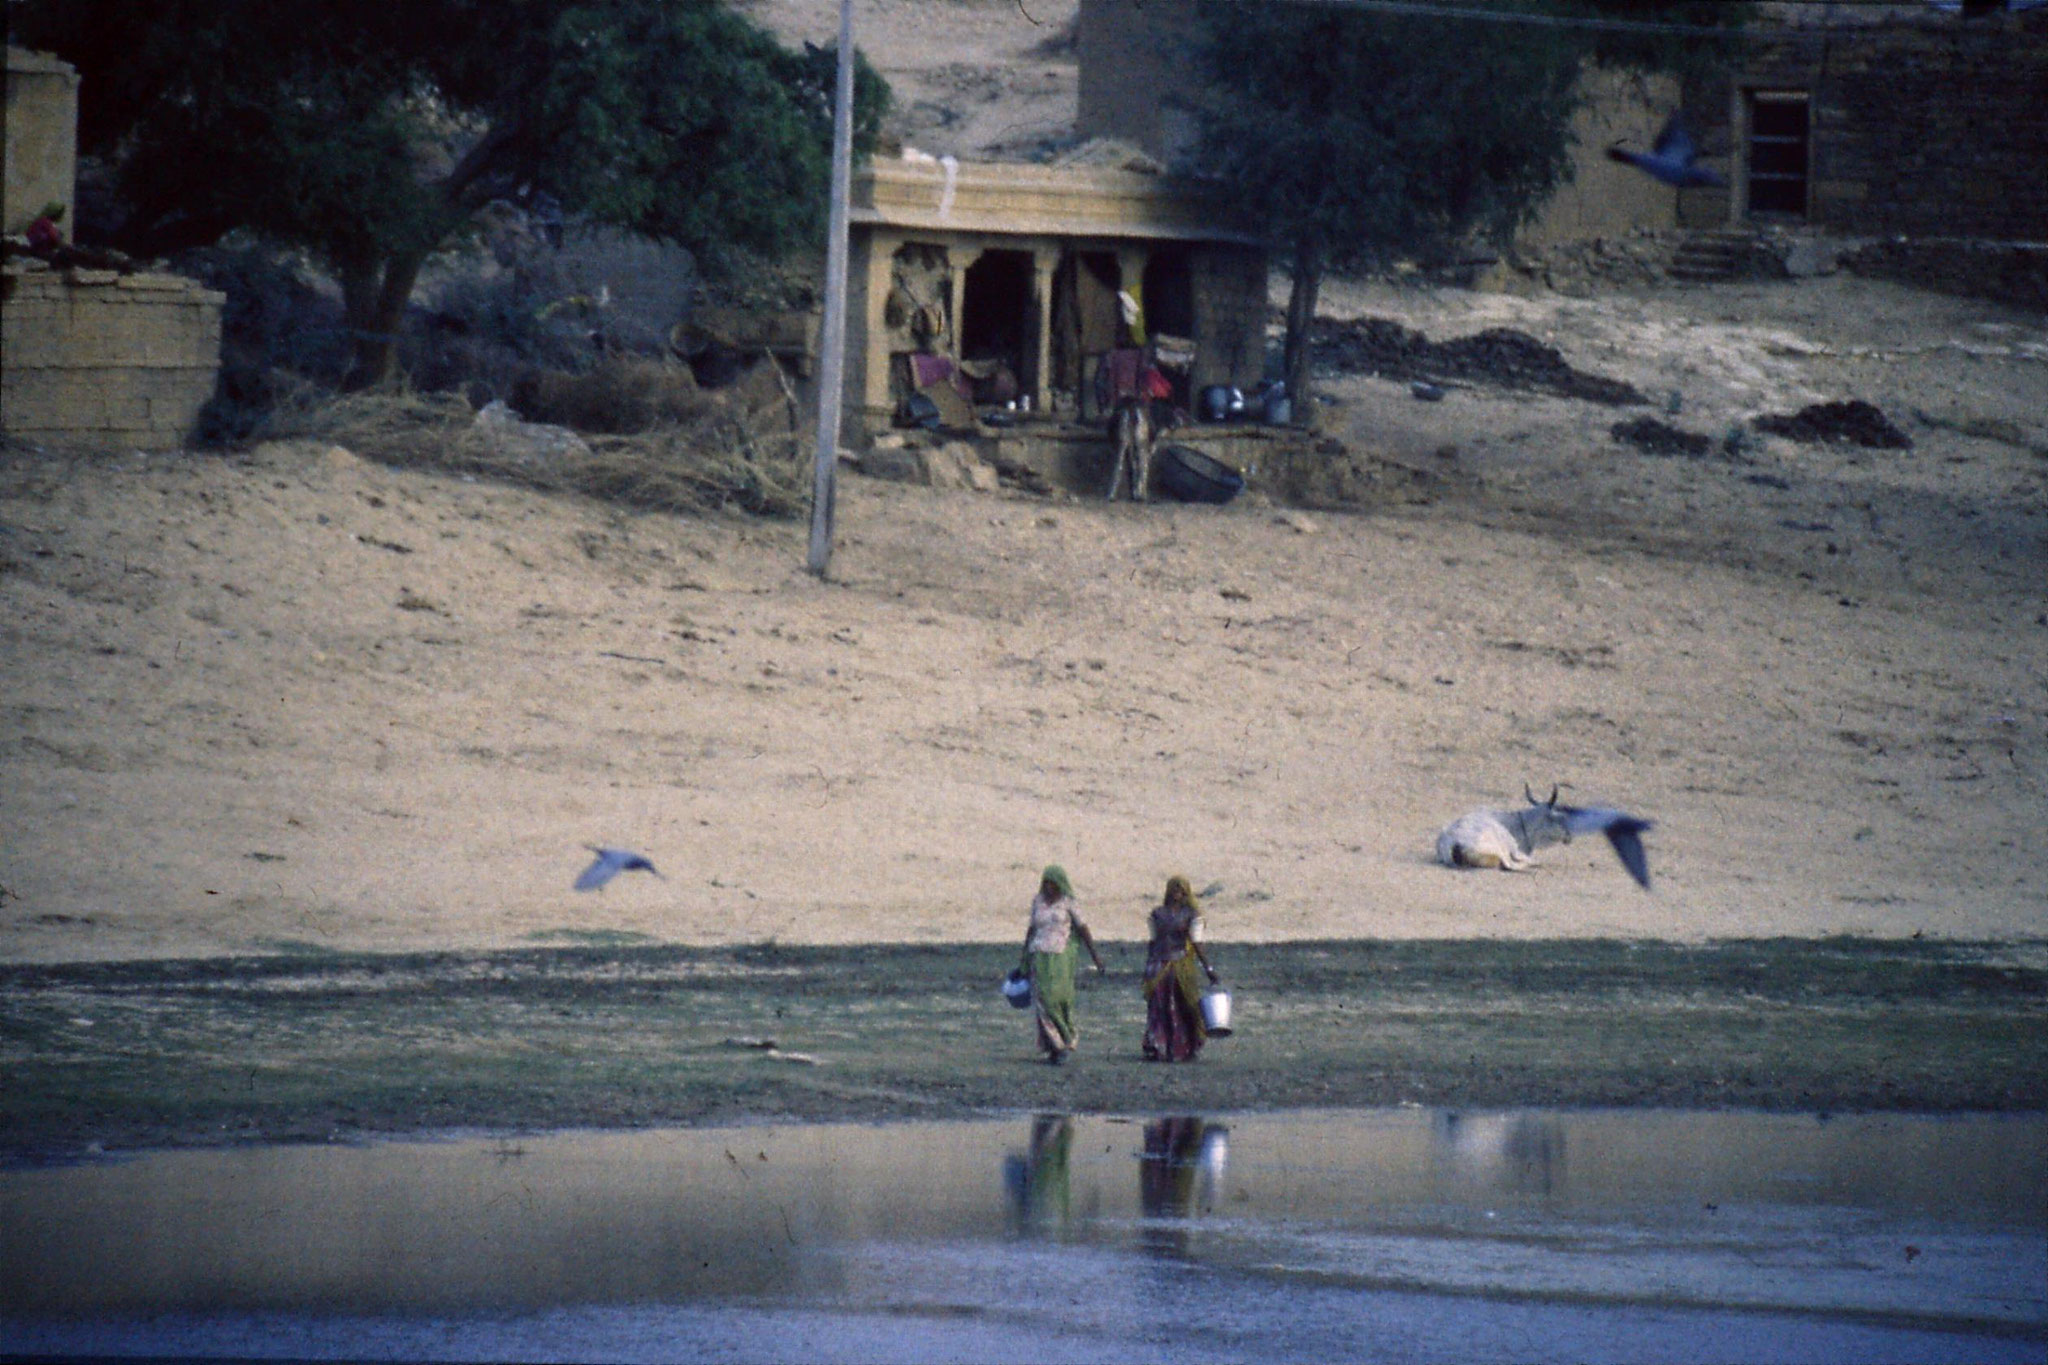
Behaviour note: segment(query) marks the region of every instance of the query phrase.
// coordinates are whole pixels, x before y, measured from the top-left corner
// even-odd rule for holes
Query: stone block
[[[176,276],[83,271],[10,273],[6,277],[5,309],[0,311],[0,345],[6,356],[0,428],[9,434],[99,440],[114,444],[144,442],[157,447],[177,444],[188,434],[215,387],[219,356],[221,295]]]

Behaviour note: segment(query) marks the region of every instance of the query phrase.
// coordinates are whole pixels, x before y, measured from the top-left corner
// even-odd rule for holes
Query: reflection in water
[[[523,1138],[192,1151],[0,1173],[0,1355],[251,1354],[282,1341],[296,1354],[375,1358],[1160,1359],[1163,1321],[1200,1331],[1205,1358],[2003,1360],[2048,1361],[2048,1118],[1940,1118],[1645,1112],[1442,1114],[1414,1110],[1232,1116],[1229,1128],[1202,1117],[1031,1116],[982,1123],[796,1126],[537,1135]]]
[[[1478,1114],[1444,1111],[1435,1116],[1432,1127],[1440,1161],[1465,1185],[1522,1195],[1549,1195],[1562,1185],[1565,1172],[1565,1129],[1559,1115],[1537,1112]]]
[[[1014,1229],[1026,1235],[1044,1235],[1062,1232],[1070,1221],[1072,1212],[1070,1165],[1075,1125],[1071,1116],[1044,1114],[1033,1117],[1027,1154],[1012,1153],[1005,1157],[1004,1170]]]
[[[1227,1128],[1199,1117],[1181,1116],[1156,1119],[1144,1125],[1140,1174],[1140,1206],[1146,1218],[1141,1237],[1147,1249],[1161,1256],[1186,1256],[1189,1242],[1188,1220],[1215,1207],[1227,1149]]]

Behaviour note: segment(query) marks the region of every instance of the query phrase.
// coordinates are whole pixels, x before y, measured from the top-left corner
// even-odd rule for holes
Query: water
[[[2048,1119],[1627,1112],[1459,1114],[1409,1110],[1153,1120],[1044,1116],[971,1123],[752,1127],[188,1152],[0,1173],[0,1353],[424,1359],[747,1360],[1153,1359],[2048,1361]]]

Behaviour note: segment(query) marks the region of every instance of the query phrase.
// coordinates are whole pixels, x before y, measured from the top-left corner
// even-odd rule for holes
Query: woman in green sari
[[[1076,942],[1087,949],[1097,973],[1104,971],[1102,959],[1083,920],[1068,876],[1059,865],[1045,868],[1038,893],[1032,903],[1020,968],[1031,981],[1038,1043],[1050,1064],[1059,1065],[1074,1048],[1078,1037],[1074,1022]]]

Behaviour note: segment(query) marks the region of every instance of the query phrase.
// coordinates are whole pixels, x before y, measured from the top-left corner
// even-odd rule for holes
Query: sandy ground
[[[1616,410],[1474,389],[1418,404],[1403,385],[1357,376],[1332,382],[1331,426],[1415,475],[1387,505],[1352,514],[1048,500],[846,480],[830,581],[804,572],[802,525],[630,514],[597,503],[378,467],[339,450],[276,445],[242,457],[11,454],[1,484],[0,954],[11,960],[172,955],[288,946],[492,946],[616,933],[680,942],[1010,939],[1042,862],[1066,863],[1104,936],[1133,939],[1164,876],[1183,869],[1204,887],[1217,937],[1867,934],[2020,937],[2048,934],[2048,884],[2035,865],[2048,764],[2048,457],[1909,417],[1911,452],[1766,443],[1740,461],[1643,456],[1605,437]],[[1976,305],[1848,279],[1574,301],[1371,288],[1337,292],[1329,311],[1395,309],[1437,338],[1506,320],[1552,338],[1582,367],[1687,394],[1678,423],[1697,430],[1819,396],[1860,396],[1946,422],[2001,421],[2048,445],[2048,327]],[[1557,849],[1525,875],[1449,871],[1431,862],[1434,830],[1467,806],[1511,800],[1527,783],[1652,816],[1653,892],[1639,892],[1597,839]],[[636,847],[665,872],[572,894],[587,842]]]
[[[805,573],[802,525],[641,515],[582,500],[384,468],[331,448],[278,446],[234,457],[9,452],[0,468],[0,960],[158,956],[288,947],[482,947],[620,935],[689,943],[1009,940],[1042,863],[1066,864],[1102,936],[1131,939],[1169,872],[1193,877],[1218,939],[1380,936],[2048,935],[2048,880],[2034,864],[2048,801],[2048,319],[1839,276],[1565,299],[1333,284],[1324,314],[1398,316],[1438,341],[1503,324],[1546,339],[1582,368],[1637,383],[1670,423],[1701,434],[1826,398],[1874,401],[1917,441],[1904,453],[1762,440],[1735,457],[1649,457],[1608,438],[1628,410],[1472,388],[1421,404],[1402,382],[1335,377],[1318,420],[1392,471],[1386,502],[1354,513],[1101,504],[842,481],[839,543],[828,582]],[[918,41],[879,19],[926,8],[869,0],[860,39],[914,107],[928,96],[967,153],[1072,113],[1072,57],[1031,56],[1073,8],[961,3]],[[1651,816],[1652,893],[1637,890],[1598,839],[1553,850],[1525,875],[1449,871],[1431,861],[1435,829],[1467,807],[1513,801],[1525,783]],[[663,869],[575,895],[586,842],[635,847]],[[1037,95],[964,100],[965,67],[994,59]],[[764,4],[790,36],[829,36],[829,3]]]

